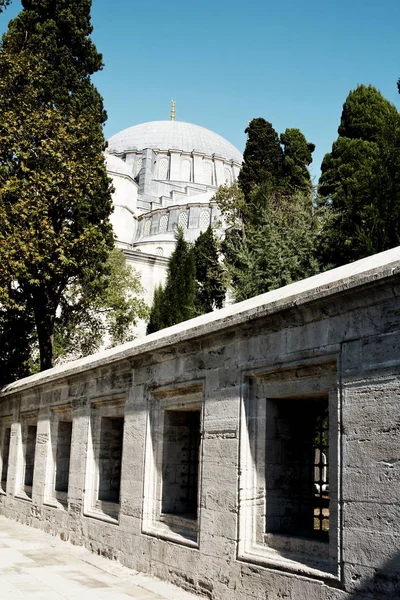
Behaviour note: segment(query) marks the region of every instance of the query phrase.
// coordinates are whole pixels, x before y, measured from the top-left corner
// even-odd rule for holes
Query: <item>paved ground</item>
[[[40,531],[20,524],[0,516],[0,599],[58,600],[176,600],[198,600],[198,597],[183,591],[179,588],[150,577],[137,573],[114,562],[92,554],[85,549],[63,542]]]

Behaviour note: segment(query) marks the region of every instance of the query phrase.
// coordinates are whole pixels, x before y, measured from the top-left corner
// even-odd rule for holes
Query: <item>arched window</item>
[[[143,235],[145,236],[149,236],[150,234],[151,229],[152,221],[151,219],[147,219],[145,223],[144,228]]]
[[[190,161],[186,159],[182,161],[181,166],[181,180],[186,182],[190,182],[191,180],[191,165]]]
[[[225,168],[224,171],[224,181],[225,185],[230,186],[232,182],[231,174],[231,170],[229,168]]]
[[[203,163],[203,182],[208,185],[212,185],[212,174],[213,166],[211,162],[210,161],[206,161],[204,162]]]
[[[180,227],[184,229],[187,227],[188,221],[188,215],[187,211],[184,211],[180,212],[178,220],[178,227]]]
[[[158,178],[162,180],[166,180],[168,177],[168,172],[169,162],[168,158],[161,158],[158,165]]]
[[[138,176],[141,170],[143,162],[142,157],[141,155],[139,158],[138,156],[136,160],[135,171],[135,177]]]
[[[164,214],[160,217],[159,226],[159,231],[160,233],[164,233],[167,231],[168,223],[168,215]]]
[[[163,256],[164,254],[163,248],[161,247],[157,247],[156,250],[156,255],[159,256]]]
[[[202,210],[200,214],[200,216],[199,225],[200,229],[205,229],[209,226],[210,222],[210,211],[208,210]]]

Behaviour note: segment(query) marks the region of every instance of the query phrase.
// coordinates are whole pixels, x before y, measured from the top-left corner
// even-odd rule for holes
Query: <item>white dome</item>
[[[149,148],[163,150],[178,150],[190,153],[194,150],[209,156],[216,154],[228,161],[232,160],[241,165],[243,159],[241,153],[229,142],[219,135],[205,128],[190,123],[175,121],[154,121],[133,126],[118,133],[109,139],[109,153],[123,153],[130,150],[143,150]]]
[[[123,160],[111,154],[107,154],[105,158],[106,166],[107,171],[118,174],[124,175],[128,175],[132,178],[132,172]]]

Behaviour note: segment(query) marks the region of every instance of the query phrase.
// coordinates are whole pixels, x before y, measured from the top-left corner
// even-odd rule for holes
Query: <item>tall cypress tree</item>
[[[332,146],[332,151],[324,156],[319,184],[320,201],[330,215],[324,238],[324,261],[337,266],[394,247],[400,243],[400,187],[399,183],[400,127],[400,116],[395,107],[388,101],[372,86],[361,85],[350,92],[344,104],[340,124],[338,130],[339,136]]]
[[[194,317],[196,313],[195,309],[196,293],[196,269],[194,251],[192,245],[185,240],[183,230],[179,227],[176,236],[176,246],[172,254],[169,259],[167,278],[165,287],[156,288],[147,329],[148,334],[163,328],[171,326]]]
[[[241,189],[247,202],[251,202],[251,192],[258,185],[267,183],[272,186],[282,177],[283,158],[283,154],[278,134],[269,122],[262,118],[255,118],[249,124],[245,131],[248,137],[243,157],[243,164],[238,179],[239,186]]]
[[[33,312],[38,337],[42,370],[52,366],[54,325],[57,309],[69,285],[93,281],[106,269],[106,260],[113,243],[112,229],[109,218],[112,209],[110,181],[107,176],[102,152],[105,146],[102,127],[106,118],[101,97],[89,78],[102,67],[102,59],[90,38],[92,27],[90,21],[91,0],[22,0],[23,10],[9,25],[0,47],[0,298],[3,307],[26,308]],[[17,287],[23,302],[17,303],[8,291]]]
[[[219,258],[217,243],[213,229],[210,225],[205,232],[201,232],[195,243],[194,249],[196,264],[197,295],[196,308],[197,314],[202,314],[210,312],[217,308],[222,308],[225,299],[226,289],[223,271]]]

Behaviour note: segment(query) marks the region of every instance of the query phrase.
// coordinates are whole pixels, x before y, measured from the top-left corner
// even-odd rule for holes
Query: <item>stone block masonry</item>
[[[375,600],[400,598],[400,247],[192,320],[102,353],[58,367],[7,386],[0,392],[0,513],[147,573],[213,600]]]

